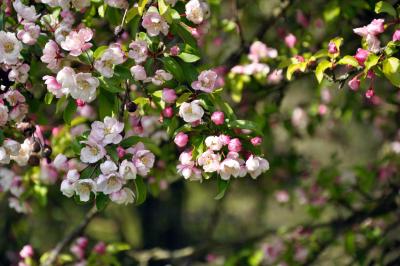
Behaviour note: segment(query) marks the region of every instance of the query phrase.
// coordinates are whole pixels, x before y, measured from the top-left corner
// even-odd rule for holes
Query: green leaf
[[[116,99],[116,95],[107,91],[103,89],[101,89],[98,97],[99,105],[99,116],[102,121],[106,116],[111,116],[114,114],[112,113],[117,113],[117,104],[115,103]]]
[[[193,36],[185,24],[181,23],[173,23],[171,26],[171,31],[175,34],[176,34],[186,43],[193,47],[197,47],[197,41]]]
[[[378,64],[379,60],[380,57],[378,55],[371,53],[367,56],[369,57],[366,59],[364,72],[367,73],[369,69],[370,69],[376,65]]]
[[[345,56],[338,61],[337,64],[344,65],[350,65],[354,67],[358,67],[359,66],[358,62],[353,56],[347,55]]]
[[[53,100],[54,96],[52,93],[48,92],[47,92],[45,96],[45,100],[44,98],[46,104],[48,105],[51,104],[52,100]]]
[[[293,75],[296,71],[299,71],[304,72],[307,66],[307,62],[300,62],[302,63],[297,63],[289,65],[289,66],[287,70],[286,76],[288,80],[291,80]]]
[[[46,186],[36,185],[35,185],[33,190],[34,192],[34,194],[37,199],[39,203],[42,207],[46,205],[47,203],[47,198],[48,188]]]
[[[96,198],[96,207],[98,211],[103,211],[107,206],[110,201],[110,200],[109,196],[104,194],[100,192],[101,193],[97,193]]]
[[[319,83],[321,83],[322,82],[325,70],[331,67],[332,67],[332,62],[331,62],[327,60],[322,60],[318,65],[315,72],[316,77]]]
[[[197,55],[184,52],[183,52],[178,55],[179,59],[180,57],[184,62],[191,63],[195,62],[199,60],[200,60],[200,56]]]
[[[376,3],[375,7],[375,11],[377,14],[382,13],[387,13],[392,16],[394,17],[398,16],[397,15],[396,11],[392,5],[384,1],[379,1],[381,2]]]
[[[139,0],[138,5],[138,11],[139,15],[142,15],[148,1],[149,0]]]
[[[178,107],[188,100],[192,94],[193,93],[187,92],[185,94],[184,92],[181,96],[180,95],[176,101],[176,106]]]
[[[108,245],[106,250],[108,254],[115,254],[124,251],[130,250],[131,248],[132,247],[128,244],[124,243],[113,243]]]
[[[101,46],[99,47],[94,51],[93,56],[95,59],[99,59],[105,51],[107,48],[108,50],[108,46]]]
[[[392,57],[385,59],[383,62],[383,72],[386,77],[394,86],[399,87],[400,87],[400,68],[399,70],[400,65],[400,61],[399,59],[394,57]]]
[[[245,120],[236,120],[232,121],[229,121],[228,125],[230,128],[234,128],[247,129],[252,131],[258,134],[262,135],[262,133],[260,129],[256,123],[251,121]]]
[[[158,0],[158,6],[160,15],[164,15],[168,10],[169,7],[168,6],[165,2],[164,0]]]
[[[71,124],[72,118],[75,113],[77,108],[76,101],[74,99],[70,98],[69,97],[67,105],[64,110],[63,117],[64,121],[69,125]]]
[[[146,199],[147,195],[147,187],[142,177],[138,175],[134,181],[136,190],[136,199],[135,204],[138,205],[142,204]]]
[[[119,159],[118,154],[118,153],[115,146],[114,146],[109,145],[105,147],[106,150],[108,155],[109,155],[114,162],[118,162]]]
[[[112,93],[117,93],[124,92],[124,87],[123,89],[120,85],[116,86],[117,85],[113,84],[114,79],[109,79],[102,76],[100,78],[99,76],[100,85],[101,83],[101,88],[102,88]]]
[[[220,178],[218,178],[218,193],[215,197],[214,199],[217,200],[219,200],[223,198],[229,186],[230,182],[228,181],[223,180]]]
[[[137,7],[133,7],[129,9],[126,15],[125,21],[127,24],[138,14],[139,14],[138,8]]]
[[[166,70],[167,71],[173,75],[179,82],[183,82],[185,81],[185,77],[183,71],[181,67],[177,61],[170,57],[165,57],[161,59],[160,59],[163,63]]]
[[[4,139],[5,139],[3,130],[0,130],[0,145],[2,145],[4,141]]]

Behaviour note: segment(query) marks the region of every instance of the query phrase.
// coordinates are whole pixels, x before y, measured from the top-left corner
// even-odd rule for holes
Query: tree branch
[[[42,265],[43,266],[53,266],[60,252],[84,231],[88,225],[92,220],[98,213],[97,208],[94,206],[86,215],[79,225],[72,231],[63,238],[49,254],[48,258],[47,259]]]

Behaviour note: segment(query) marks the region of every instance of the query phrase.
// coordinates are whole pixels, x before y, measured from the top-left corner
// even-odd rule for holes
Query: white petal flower
[[[75,185],[76,183],[79,179],[79,174],[77,170],[76,169],[72,169],[68,171],[66,179],[65,179],[62,181],[60,189],[63,195],[64,195],[67,197],[71,197],[74,195],[75,189]]]
[[[72,97],[75,99],[80,99],[86,102],[92,102],[96,97],[96,90],[100,83],[98,79],[96,77],[92,77],[91,73],[79,73],[75,75],[75,78],[76,86],[72,87],[70,92]]]
[[[122,204],[126,205],[134,202],[135,196],[135,195],[131,189],[125,187],[118,191],[111,194],[110,195],[110,199],[114,202],[118,204]]]
[[[90,141],[82,142],[88,145],[82,149],[80,155],[80,160],[85,163],[94,163],[98,161],[103,158],[106,154],[104,147],[93,141],[89,140]]]
[[[18,57],[20,56],[20,52],[22,49],[22,43],[19,41],[14,33],[8,32],[0,31],[0,63],[2,63],[12,65],[16,64],[18,61]]]
[[[127,160],[123,160],[119,168],[119,174],[126,180],[132,179],[136,179],[137,170],[134,164],[131,162]]]
[[[247,160],[246,163],[246,167],[248,172],[251,176],[251,177],[255,179],[256,178],[264,172],[267,172],[265,171],[269,170],[269,162],[263,158],[256,156],[251,155]]]
[[[100,169],[103,174],[106,175],[110,174],[116,171],[117,171],[118,167],[117,166],[113,161],[109,160],[108,160],[101,164],[100,165]]]
[[[209,17],[209,13],[210,13],[209,7],[207,3],[199,0],[190,0],[185,6],[185,11],[187,19],[191,21],[196,24],[201,24],[204,20],[205,19]]]
[[[204,113],[204,111],[197,101],[193,101],[189,103],[184,102],[180,107],[179,111],[179,115],[182,117],[185,122],[190,123],[195,122],[199,120],[203,117]]]
[[[27,165],[27,163],[32,153],[33,147],[33,142],[29,139],[25,139],[20,148],[18,154],[14,156],[12,154],[11,159],[14,160],[19,166],[23,166]]]
[[[219,136],[210,136],[205,139],[205,143],[208,148],[215,151],[219,151],[223,146],[223,142]]]
[[[118,173],[110,173],[112,174],[104,175],[100,175],[96,181],[97,185],[97,191],[102,192],[107,195],[116,192],[120,190],[125,182],[119,175]]]
[[[96,184],[93,180],[89,179],[80,179],[82,180],[78,180],[75,185],[75,190],[76,194],[80,197],[80,201],[85,202],[89,201],[91,192],[95,193],[96,191]]]
[[[207,150],[199,156],[197,160],[199,165],[202,166],[203,166],[203,170],[206,172],[215,172],[219,170],[220,166],[220,162],[221,158],[219,154],[214,154],[212,150]]]
[[[110,117],[105,117],[104,122],[96,121],[92,123],[91,127],[92,129],[89,137],[99,143],[101,143],[105,145],[113,143],[113,144],[117,144],[122,141],[122,137],[120,133],[123,131],[124,125],[123,123],[118,121],[117,119]]]
[[[26,22],[34,22],[39,16],[36,12],[35,7],[33,6],[27,6],[23,4],[20,0],[15,0],[13,4],[13,6],[18,15],[18,16],[20,20],[24,20]]]

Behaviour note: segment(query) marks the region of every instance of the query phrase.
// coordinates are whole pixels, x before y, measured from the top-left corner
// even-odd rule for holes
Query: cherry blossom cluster
[[[23,181],[23,178],[15,173],[15,172],[9,169],[5,168],[0,168],[0,191],[4,193],[9,191],[10,195],[8,199],[9,203],[9,207],[13,209],[19,213],[27,213],[31,211],[31,208],[27,201],[24,201],[21,197],[26,190],[26,186]]]
[[[105,117],[104,122],[96,121],[92,123],[90,133],[86,141],[81,142],[85,145],[80,152],[80,161],[85,164],[94,165],[100,168],[100,174],[97,176],[90,176],[86,178],[81,178],[78,169],[69,169],[61,185],[61,191],[66,197],[71,197],[75,194],[79,196],[81,202],[89,202],[91,193],[102,193],[118,204],[125,204],[132,203],[135,197],[133,191],[127,186],[129,181],[136,179],[136,175],[147,176],[153,166],[155,161],[155,157],[153,153],[145,148],[144,144],[140,142],[129,148],[125,149],[116,145],[120,144],[123,139],[122,135],[124,128],[124,124],[116,119],[111,117]],[[115,147],[117,154],[117,162],[111,155],[107,153],[107,148],[111,146]]]
[[[205,176],[216,172],[223,180],[229,180],[234,177],[236,178],[245,176],[248,174],[254,179],[269,169],[269,164],[267,160],[258,156],[251,154],[247,154],[248,156],[247,160],[244,160],[239,153],[242,151],[242,146],[241,141],[237,138],[232,139],[226,135],[221,135],[217,136],[210,136],[205,139],[205,144],[207,148],[203,153],[199,154],[194,159],[193,151],[185,151],[181,153],[179,159],[180,163],[177,167],[178,172],[186,179],[201,181],[203,176],[201,169],[202,169]],[[185,133],[179,132],[175,138],[175,143],[180,147],[185,147],[188,141],[188,137]],[[251,140],[258,146],[261,140],[256,137]]]
[[[269,59],[275,59],[278,57],[278,53],[276,49],[269,47],[263,43],[259,41],[255,41],[250,47],[248,57],[250,63],[242,65],[235,66],[230,70],[231,74],[238,75],[256,76],[267,77],[268,84],[276,84],[280,82],[283,78],[281,69],[276,69],[271,72],[270,68],[265,62]]]

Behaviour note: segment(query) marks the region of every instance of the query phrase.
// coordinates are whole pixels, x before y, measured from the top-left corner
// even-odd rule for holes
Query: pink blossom
[[[222,145],[227,145],[229,144],[231,140],[230,136],[222,134],[219,136],[219,137],[221,141]]]
[[[276,49],[270,48],[268,47],[263,43],[259,41],[255,41],[251,46],[250,49],[249,59],[253,61],[254,62],[259,62],[260,59],[271,58],[276,58],[278,54]]]
[[[328,48],[328,53],[333,54],[334,54],[338,53],[338,49],[335,43],[331,41],[330,43],[329,41]]]
[[[52,40],[51,40],[46,43],[46,44],[43,50],[43,54],[41,58],[41,61],[48,64],[47,67],[52,70],[55,70],[59,68],[60,64],[61,55],[60,53],[60,49],[56,42]]]
[[[170,54],[173,56],[178,56],[180,52],[180,50],[179,46],[175,45],[174,46],[170,48]]]
[[[164,35],[167,35],[169,30],[169,26],[162,16],[159,14],[155,12],[147,12],[144,16],[143,18],[142,25],[147,31],[148,35],[153,37],[159,35],[161,31]]]
[[[78,31],[71,31],[68,35],[65,40],[61,42],[61,46],[64,50],[69,51],[70,51],[70,55],[74,56],[78,56],[84,52],[92,47],[92,43],[87,43],[92,39],[93,35],[92,29],[88,28],[83,28]]]
[[[99,242],[94,246],[93,251],[98,254],[101,255],[105,254],[106,250],[106,244],[103,242]]]
[[[33,257],[34,253],[34,251],[31,245],[25,245],[21,250],[19,254],[21,258],[25,259],[28,258]]]
[[[290,48],[296,47],[295,46],[297,42],[297,40],[296,36],[291,33],[289,33],[289,34],[285,36],[284,41],[286,45]]]
[[[239,139],[237,138],[233,138],[235,139],[231,139],[228,145],[228,150],[232,152],[240,152],[242,149],[242,145]]]
[[[299,9],[297,10],[296,11],[296,19],[297,23],[304,27],[305,28],[307,28],[309,25],[309,20],[303,12],[303,11]]]
[[[189,139],[188,135],[182,132],[180,132],[175,136],[174,140],[175,144],[179,147],[181,147],[181,148],[186,146],[189,140]]]
[[[174,89],[166,88],[164,88],[162,92],[162,100],[166,102],[167,103],[174,103],[177,97],[176,93]]]
[[[34,24],[35,23],[26,23],[25,25],[24,23],[24,28],[18,31],[17,36],[22,42],[28,45],[34,45],[36,42],[39,36],[40,32],[40,28],[39,26]]]
[[[392,40],[393,41],[400,41],[400,30],[396,30],[393,35]]]
[[[217,73],[211,70],[205,70],[207,71],[202,71],[198,77],[198,80],[192,83],[191,86],[192,86],[194,90],[198,90],[210,93],[214,90],[216,81],[218,77]]]
[[[211,119],[214,123],[216,125],[222,125],[224,122],[225,117],[223,112],[219,111],[214,112],[211,116]]]
[[[12,67],[11,70],[8,75],[9,80],[14,81],[21,83],[26,83],[26,82],[28,78],[28,73],[30,69],[30,67],[29,65],[24,63],[25,64],[19,64]]]
[[[369,54],[369,52],[368,51],[361,48],[358,48],[355,56],[354,56],[356,60],[357,60],[360,65],[364,66],[364,62],[365,62]]]
[[[278,202],[280,203],[284,203],[288,202],[290,198],[289,199],[289,195],[288,192],[284,190],[280,190],[275,193],[275,197]]]
[[[147,75],[144,67],[140,65],[136,65],[132,67],[131,66],[130,71],[132,75],[136,81],[142,81],[146,79],[147,77]]]
[[[360,79],[359,81],[358,77],[355,77],[351,79],[348,83],[349,87],[353,90],[355,91],[358,90],[359,86],[360,88]]]
[[[47,84],[47,90],[56,96],[56,98],[61,98],[64,94],[61,88],[62,88],[62,84],[58,83],[56,78],[52,76],[47,75],[43,77],[43,81],[44,79],[46,86]]]
[[[275,69],[269,74],[267,79],[269,84],[277,84],[281,82],[283,78],[283,71],[280,69]]]
[[[258,137],[253,137],[250,141],[253,146],[257,146],[261,145],[263,140],[261,139],[263,138],[256,136]]]
[[[169,118],[173,117],[174,113],[173,108],[170,106],[169,106],[163,109],[163,116],[167,118]]]
[[[370,88],[366,91],[365,96],[366,98],[371,99],[375,94],[374,89],[372,88]]]
[[[375,19],[368,25],[360,28],[356,28],[353,30],[356,34],[361,36],[365,38],[367,42],[368,46],[368,49],[374,53],[379,51],[380,42],[377,37],[380,33],[384,32],[384,20],[382,19]]]

